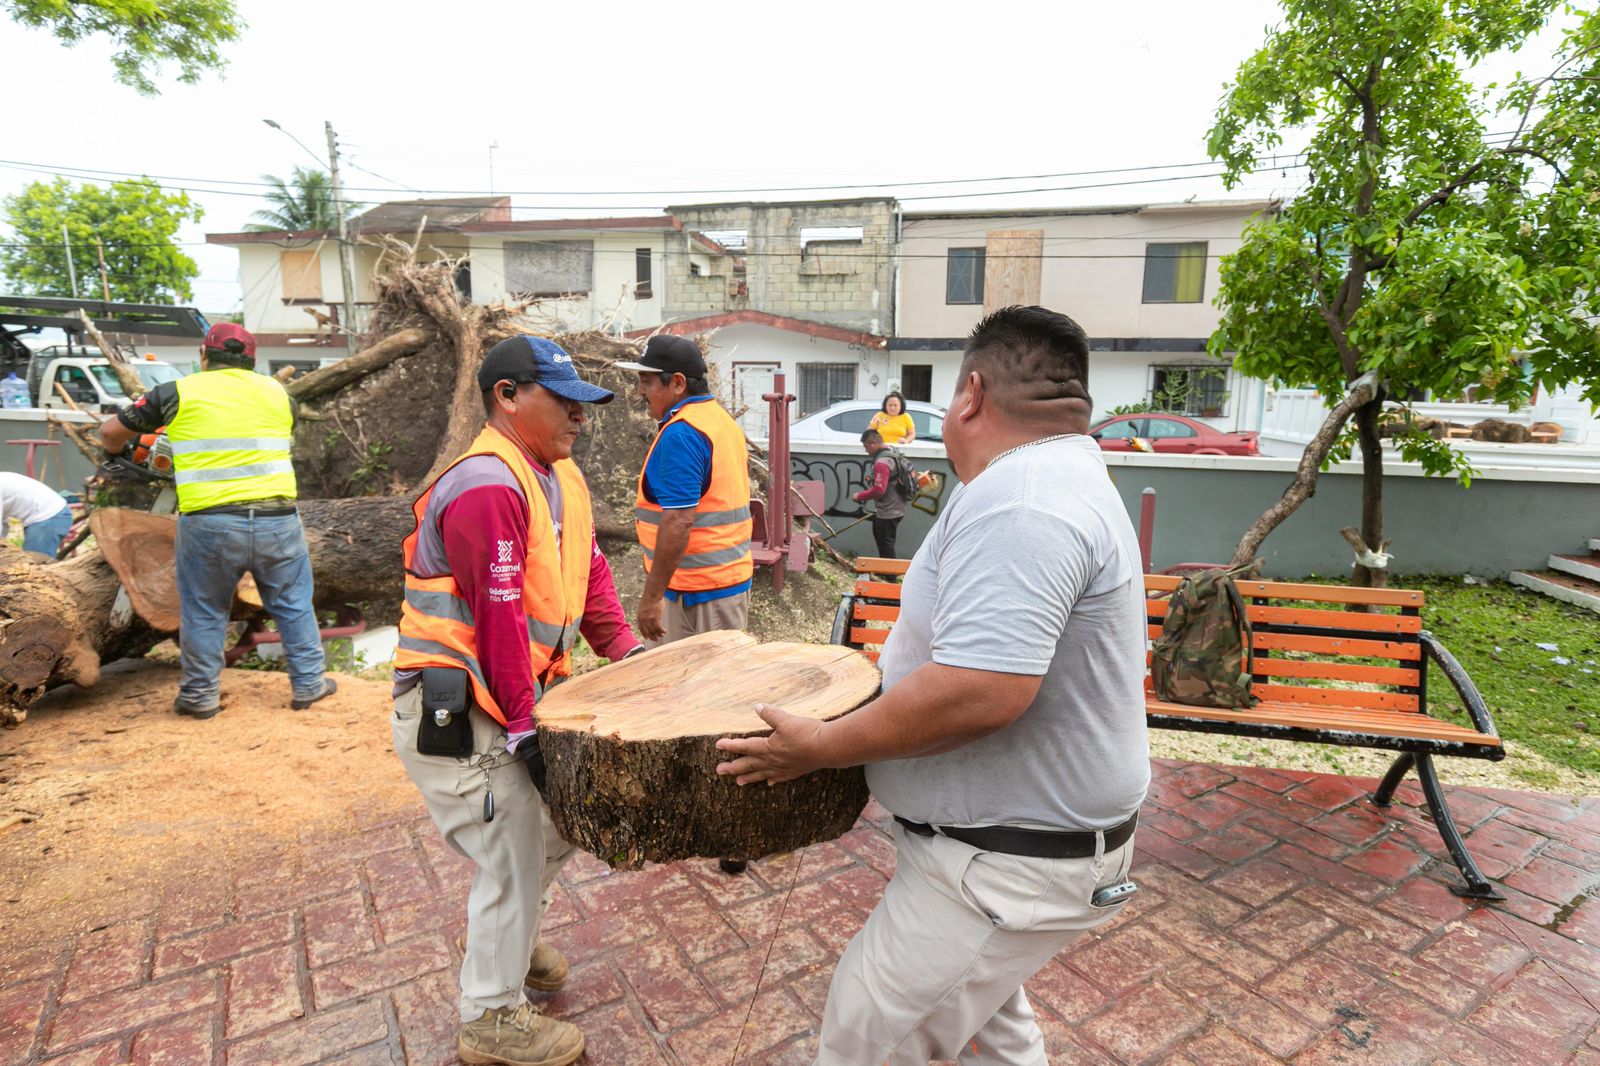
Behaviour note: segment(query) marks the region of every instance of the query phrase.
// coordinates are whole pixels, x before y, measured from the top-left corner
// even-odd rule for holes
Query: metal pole
[[[1148,574],[1152,572],[1153,538],[1156,499],[1157,493],[1153,487],[1147,487],[1142,490],[1138,538],[1143,573]]]
[[[331,189],[334,209],[337,215],[338,233],[342,285],[344,296],[344,326],[346,333],[348,354],[354,355],[357,350],[353,250],[350,240],[339,172],[339,157],[334,129],[329,120],[325,125],[329,156]]]
[[[65,251],[72,297],[77,299],[78,295],[75,270],[68,232],[67,224],[63,221],[62,226],[63,242]]]

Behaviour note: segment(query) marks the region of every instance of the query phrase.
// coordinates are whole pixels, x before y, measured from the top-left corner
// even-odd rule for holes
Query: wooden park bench
[[[1374,792],[1373,803],[1386,808],[1406,773],[1415,769],[1435,824],[1466,885],[1451,887],[1459,895],[1485,899],[1503,898],[1477,868],[1452,818],[1432,760],[1435,755],[1502,760],[1504,748],[1481,695],[1454,657],[1422,625],[1423,592],[1264,581],[1239,581],[1255,634],[1252,691],[1260,702],[1245,710],[1184,705],[1156,699],[1146,680],[1148,725],[1154,727],[1381,749],[1400,753]],[[899,613],[900,585],[893,579],[906,572],[907,561],[859,558],[854,591],[843,596],[833,627],[833,641],[860,649],[874,661]],[[1428,663],[1435,663],[1467,711],[1472,726],[1445,721],[1427,714]],[[1146,574],[1149,639],[1159,637],[1170,594],[1182,580],[1173,575]]]

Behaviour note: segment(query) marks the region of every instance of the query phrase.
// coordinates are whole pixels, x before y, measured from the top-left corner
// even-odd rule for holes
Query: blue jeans
[[[64,505],[61,511],[53,516],[24,527],[23,547],[25,551],[41,553],[54,558],[62,542],[69,532],[73,521],[70,508]]]
[[[313,604],[313,579],[303,527],[298,514],[268,517],[222,514],[179,515],[176,548],[176,565],[180,603],[181,682],[178,699],[186,706],[204,710],[217,705],[229,616],[237,584],[246,572],[252,574],[264,606],[277,624],[295,699],[309,699],[323,692],[324,654]]]

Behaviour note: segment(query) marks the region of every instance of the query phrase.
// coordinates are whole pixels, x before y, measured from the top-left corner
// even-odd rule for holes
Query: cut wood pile
[[[572,354],[580,373],[619,394],[610,405],[586,408],[591,420],[574,453],[592,488],[597,533],[626,590],[638,588],[632,513],[637,475],[656,425],[636,393],[637,374],[615,369],[615,361],[636,359],[641,345],[598,332],[549,333],[518,304],[473,305],[457,291],[454,260],[418,263],[406,247],[396,244],[375,280],[378,298],[371,332],[359,354],[286,384],[299,407],[294,452],[319,608],[330,611],[348,604],[363,605],[371,622],[394,621],[401,593],[400,541],[412,530],[411,501],[425,483],[465,449],[484,423],[476,375],[484,352],[505,337],[526,331],[551,336]],[[98,548],[53,565],[0,542],[0,725],[22,722],[28,705],[54,683],[93,684],[101,662],[143,654],[169,634],[170,617],[145,617],[140,611],[112,613],[120,584],[117,570]],[[126,553],[121,569],[132,584],[158,586],[171,571],[170,550],[148,550]],[[788,616],[790,610],[771,611],[767,583],[757,580],[752,615]],[[784,589],[785,604],[807,596],[807,575],[794,575]],[[843,578],[836,573],[812,574],[826,601]],[[624,604],[631,616],[637,600],[624,591]]]
[[[850,830],[869,794],[861,767],[822,771],[779,785],[740,786],[715,772],[716,764],[730,757],[714,748],[719,737],[757,735],[768,730],[753,708],[766,701],[797,715],[829,721],[869,701],[880,685],[876,668],[860,654],[836,644],[759,643],[743,632],[714,632],[691,637],[566,682],[548,695],[540,707],[540,749],[546,761],[548,796],[555,823],[563,836],[616,867],[628,868],[698,856],[749,860],[835,838]]]

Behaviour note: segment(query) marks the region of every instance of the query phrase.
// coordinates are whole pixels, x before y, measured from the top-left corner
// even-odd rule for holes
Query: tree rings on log
[[[830,721],[870,701],[880,687],[877,668],[856,651],[835,645],[759,642],[741,631],[699,634],[565,682],[546,696],[537,709],[540,747],[546,761],[548,796],[556,826],[565,837],[616,867],[637,868],[647,861],[668,862],[696,856],[748,860],[835,838],[850,830],[869,798],[862,769],[825,770],[775,786],[740,786],[714,769],[729,757],[714,747],[720,737],[761,735],[771,731],[753,709],[761,701],[798,715]]]
[[[179,629],[179,601],[175,560],[176,517],[120,508],[105,508],[91,512],[90,523],[97,545],[127,591],[135,612],[155,629],[170,632]]]

